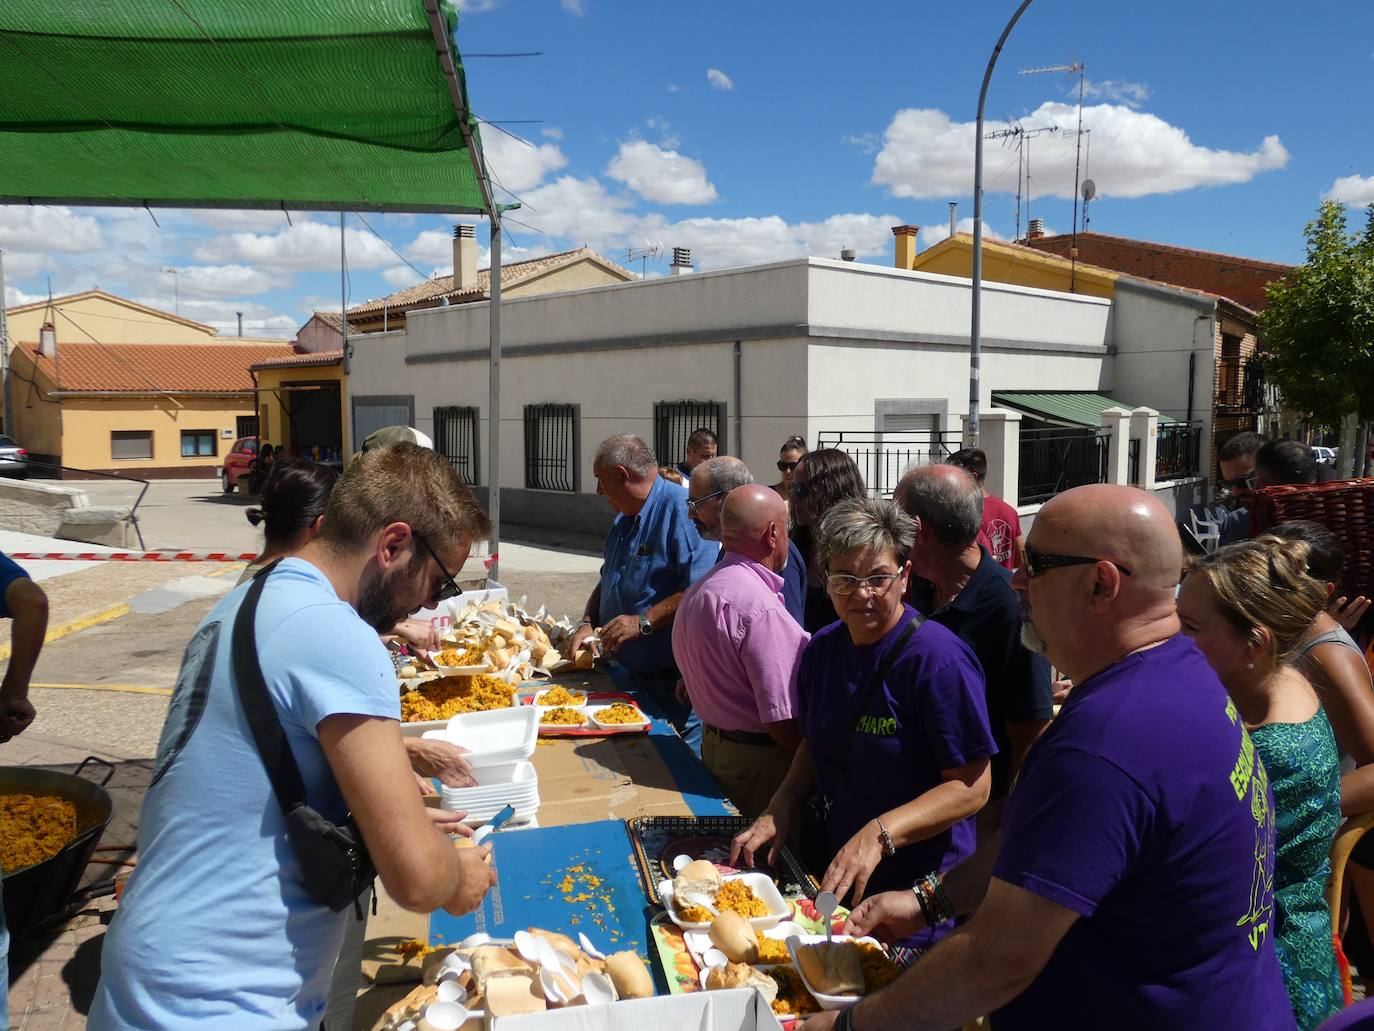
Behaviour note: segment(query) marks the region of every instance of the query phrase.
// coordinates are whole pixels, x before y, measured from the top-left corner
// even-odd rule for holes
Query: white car
[[[1313,446],[1312,449],[1315,461],[1319,464],[1334,464],[1336,453],[1335,449],[1327,447],[1317,446]]]

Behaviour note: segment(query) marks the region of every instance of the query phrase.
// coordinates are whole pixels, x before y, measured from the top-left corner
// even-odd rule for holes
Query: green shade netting
[[[423,0],[83,0],[71,4],[42,0],[3,0],[0,4],[0,201],[469,212],[485,209]],[[451,39],[457,16],[446,4],[443,15]]]

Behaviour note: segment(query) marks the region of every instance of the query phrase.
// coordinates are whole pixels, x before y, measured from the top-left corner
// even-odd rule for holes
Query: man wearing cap
[[[424,448],[433,449],[432,439],[415,428],[401,425],[378,428],[366,437],[360,450],[364,453],[380,448],[394,446],[401,444],[414,444]]]

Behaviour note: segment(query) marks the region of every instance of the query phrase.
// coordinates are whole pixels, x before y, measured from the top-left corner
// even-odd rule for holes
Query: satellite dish
[[[1093,179],[1087,178],[1082,182],[1081,191],[1083,198],[1085,202],[1089,201],[1096,196],[1096,185]]]

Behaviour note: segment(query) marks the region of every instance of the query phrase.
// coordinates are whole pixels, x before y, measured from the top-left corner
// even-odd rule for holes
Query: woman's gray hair
[[[593,468],[607,469],[622,465],[641,479],[647,478],[656,473],[659,464],[652,449],[639,437],[632,435],[621,435],[608,438],[599,445],[594,457]]]
[[[861,548],[890,551],[899,566],[904,563],[915,539],[916,523],[892,501],[886,499],[860,498],[839,502],[821,519],[816,532],[816,562],[820,571],[825,571],[831,559]]]

